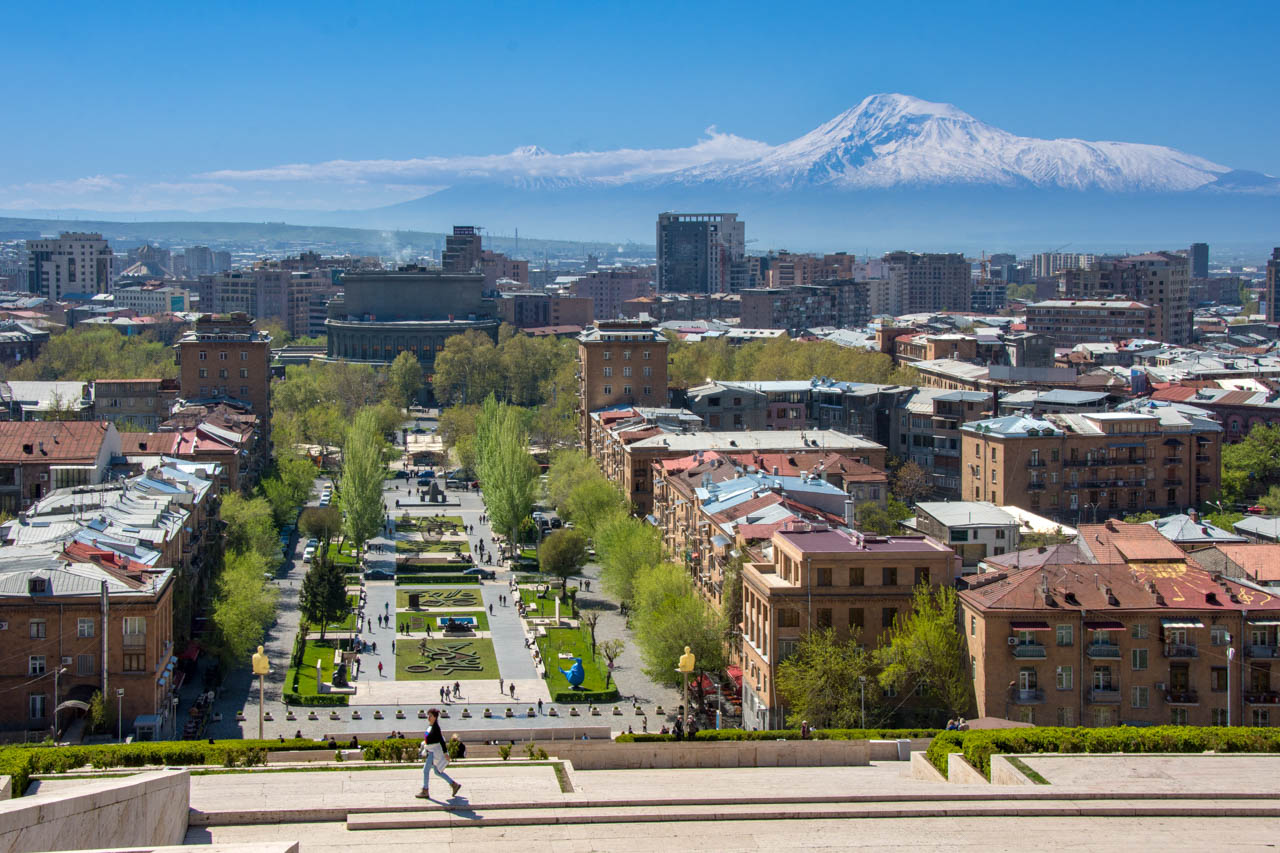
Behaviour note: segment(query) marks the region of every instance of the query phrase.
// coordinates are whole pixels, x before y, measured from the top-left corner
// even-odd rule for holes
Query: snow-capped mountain
[[[781,188],[798,188],[806,185],[850,189],[949,184],[974,184],[1113,191],[1185,191],[1202,187],[1231,171],[1229,167],[1164,146],[1115,142],[1022,137],[991,126],[949,104],[932,103],[902,94],[877,94],[808,133],[743,162],[700,165],[663,176],[660,180],[689,183],[722,182],[735,185],[771,185]]]

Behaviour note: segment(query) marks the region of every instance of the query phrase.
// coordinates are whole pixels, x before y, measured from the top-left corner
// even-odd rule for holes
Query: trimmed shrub
[[[593,703],[600,704],[614,702],[620,698],[620,693],[615,687],[605,691],[561,690],[551,690],[551,702],[561,704],[584,703]]]
[[[838,740],[924,738],[937,736],[938,730],[932,729],[837,729],[833,730],[813,730],[810,734],[811,740]],[[747,741],[770,740],[801,740],[801,733],[799,729],[779,730],[701,729],[692,738],[696,741]],[[645,733],[641,734],[623,734],[616,737],[616,742],[666,742],[675,740],[674,735]]]
[[[291,706],[310,707],[324,707],[345,706],[349,704],[349,694],[326,694],[306,695],[291,691],[283,693],[283,701]]]
[[[398,574],[395,579],[396,585],[415,584],[479,584],[479,579],[474,576],[455,574],[416,574],[402,575]]]

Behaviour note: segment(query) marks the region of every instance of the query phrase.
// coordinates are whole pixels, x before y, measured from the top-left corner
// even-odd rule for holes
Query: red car
[[[1265,514],[1267,511],[1267,507],[1260,505],[1253,505],[1246,508],[1246,513],[1253,514]]]

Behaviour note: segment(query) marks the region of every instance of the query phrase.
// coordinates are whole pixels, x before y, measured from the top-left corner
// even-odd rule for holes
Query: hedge
[[[935,729],[833,729],[833,730],[812,730],[809,739],[818,740],[897,739],[906,738],[934,738],[940,731]],[[701,729],[692,738],[696,741],[744,741],[801,740],[801,733],[799,729],[777,730]],[[616,742],[669,742],[675,740],[675,735],[669,734],[644,733],[640,734],[623,734],[616,737]]]
[[[551,702],[559,704],[592,703],[604,703],[615,702],[620,699],[620,693],[616,687],[608,690],[599,691],[577,690],[551,690]]]
[[[408,575],[396,574],[395,581],[396,585],[409,584],[476,584],[480,581],[476,576],[457,574],[437,574],[433,575],[417,574]]]
[[[999,729],[962,732],[944,731],[935,738],[927,752],[927,759],[946,776],[949,753],[959,752],[985,776],[990,777],[990,757],[995,754],[1058,753],[1164,753],[1241,752],[1280,753],[1280,730],[1272,728],[1161,726],[1156,727],[1060,728],[1055,727]]]
[[[287,705],[305,707],[321,707],[344,706],[349,705],[349,694],[337,694],[333,693],[325,694],[306,695],[295,692],[288,691],[283,694],[283,700]]]

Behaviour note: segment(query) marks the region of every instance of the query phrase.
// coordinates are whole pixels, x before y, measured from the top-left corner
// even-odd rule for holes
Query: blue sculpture
[[[571,687],[575,689],[580,688],[585,677],[585,672],[583,667],[581,658],[575,657],[573,666],[569,670],[560,669],[566,678]]]

